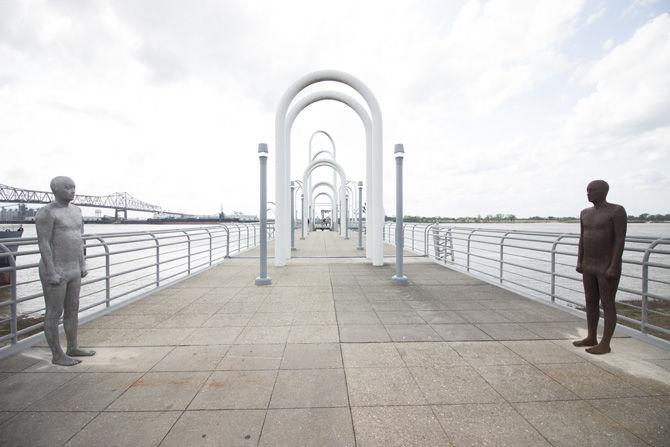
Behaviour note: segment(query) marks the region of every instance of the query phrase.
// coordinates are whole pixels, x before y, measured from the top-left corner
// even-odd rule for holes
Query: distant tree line
[[[512,214],[504,214],[500,213],[494,215],[490,214],[483,216],[482,215],[461,217],[429,216],[424,216],[404,215],[404,222],[421,223],[445,222],[460,223],[501,223],[524,222],[578,222],[580,218],[572,216],[549,216],[545,217],[539,216],[533,216],[526,218],[520,218]],[[655,214],[643,213],[638,216],[628,215],[628,222],[634,223],[647,222],[670,222],[670,214]],[[384,220],[394,222],[395,216],[386,216]]]

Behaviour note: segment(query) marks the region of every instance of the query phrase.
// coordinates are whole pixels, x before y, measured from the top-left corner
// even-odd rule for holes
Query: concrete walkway
[[[269,267],[273,285],[259,288],[252,284],[258,269],[256,259],[237,258],[81,327],[80,344],[96,348],[97,355],[70,369],[50,365],[46,348],[36,347],[0,362],[0,444],[34,446],[343,446],[588,446],[668,445],[670,434],[670,353],[629,338],[615,338],[611,355],[595,357],[571,346],[570,340],[584,335],[584,322],[560,310],[540,304],[421,259],[408,260],[407,274],[412,284],[403,288],[391,284],[392,266],[374,268],[360,259],[298,258],[282,269]],[[330,245],[347,254],[355,240],[342,241],[330,233],[311,235],[308,243]]]

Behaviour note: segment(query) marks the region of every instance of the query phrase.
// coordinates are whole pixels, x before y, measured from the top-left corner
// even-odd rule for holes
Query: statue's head
[[[606,201],[605,200],[609,190],[609,184],[603,180],[594,180],[587,185],[587,195],[588,201],[593,203]]]
[[[50,187],[56,198],[60,200],[69,202],[73,200],[75,195],[75,185],[74,181],[70,178],[65,176],[57,176],[51,180]]]

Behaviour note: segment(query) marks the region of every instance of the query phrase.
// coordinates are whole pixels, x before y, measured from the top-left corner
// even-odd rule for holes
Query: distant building
[[[33,208],[26,206],[27,205],[22,203],[17,206],[4,206],[0,207],[0,220],[5,221],[34,221],[34,218],[37,212],[38,208]]]

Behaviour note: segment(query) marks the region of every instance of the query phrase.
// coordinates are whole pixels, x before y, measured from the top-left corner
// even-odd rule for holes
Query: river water
[[[444,225],[459,228],[474,228],[563,233],[579,233],[579,223],[553,223],[452,224]],[[187,225],[102,224],[90,224],[85,227],[86,234],[102,234],[170,230],[189,228]],[[633,223],[628,225],[627,235],[660,238],[670,238],[670,223],[649,224],[641,223]],[[20,270],[18,276],[19,287],[18,298],[42,292],[36,269]],[[42,297],[19,304],[19,314],[39,313],[44,305]],[[129,253],[112,257],[114,263],[121,261],[126,263],[116,269],[112,269],[112,273],[122,268],[126,269],[131,265],[141,265],[140,260],[135,264],[131,263],[133,256],[148,256],[146,252]],[[145,269],[142,273],[145,277],[140,279],[140,272],[136,276],[138,281],[133,281],[133,276],[125,276],[123,287],[116,290],[128,290],[138,285],[151,284],[152,278],[147,278]],[[571,298],[582,299],[579,284],[567,282],[568,286],[561,291]],[[88,263],[93,275],[102,275],[103,258],[95,258]],[[670,269],[651,269],[652,275],[670,283]],[[39,254],[19,256],[19,264],[24,265],[38,262]],[[567,265],[559,268],[559,272],[575,275],[574,267],[570,267],[574,262],[574,257],[564,259]],[[622,284],[636,290],[640,290],[640,281],[632,278],[622,279]],[[36,237],[35,226],[27,223],[24,227],[24,238]],[[640,267],[631,265],[623,269],[633,277],[640,277]],[[547,261],[537,262],[524,260],[524,263],[532,267],[547,269]],[[170,255],[176,257],[186,254],[186,247],[180,244]],[[87,301],[91,303],[105,294],[101,291],[82,301],[82,307]],[[103,283],[98,283],[82,290],[82,294],[100,289]],[[655,291],[668,295],[667,287],[657,285]],[[620,299],[636,299],[632,294],[620,294]],[[489,266],[480,266],[484,269],[497,269],[497,264],[491,262]],[[511,268],[504,273],[514,279],[515,269]],[[505,253],[514,259],[515,249],[506,249]],[[206,251],[208,242],[203,240],[199,246]],[[177,261],[172,266],[184,265],[186,261]],[[462,255],[456,254],[458,264],[462,263]],[[141,262],[154,262],[149,251],[149,258]],[[423,238],[423,234],[417,230],[417,237]],[[667,255],[664,262],[670,265],[670,260]],[[202,227],[202,225],[194,225],[190,228]],[[208,255],[199,255],[201,260]],[[542,248],[547,248],[546,244],[541,244]],[[237,237],[231,234],[231,238]],[[124,244],[123,249],[128,248]],[[114,280],[111,286],[115,286]]]

